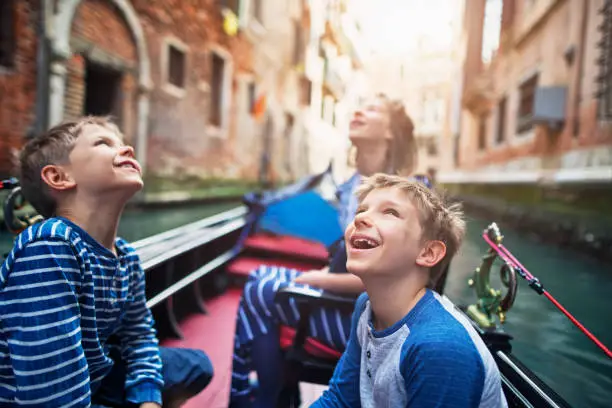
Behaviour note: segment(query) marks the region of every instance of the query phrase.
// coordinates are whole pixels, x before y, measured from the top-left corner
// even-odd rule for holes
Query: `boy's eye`
[[[393,216],[395,217],[399,217],[399,214],[397,210],[390,208],[384,210],[384,214],[388,214]]]
[[[103,145],[107,145],[108,147],[109,143],[108,140],[102,139],[97,140],[94,144],[94,146]]]

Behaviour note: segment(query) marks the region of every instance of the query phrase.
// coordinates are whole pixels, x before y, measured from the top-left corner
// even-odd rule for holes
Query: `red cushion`
[[[329,254],[325,246],[322,244],[294,237],[258,234],[250,237],[245,242],[245,248],[261,250],[288,256],[296,256],[310,258],[316,261],[327,262]]]
[[[342,353],[324,344],[313,338],[309,337],[305,340],[304,349],[310,356],[331,360],[337,360],[341,358]],[[282,350],[290,347],[293,343],[296,332],[296,330],[287,326],[280,326],[280,341]]]

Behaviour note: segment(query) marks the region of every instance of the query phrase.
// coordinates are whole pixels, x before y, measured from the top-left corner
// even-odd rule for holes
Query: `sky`
[[[348,0],[351,11],[359,21],[369,48],[382,55],[393,55],[404,54],[416,46],[416,39],[420,36],[425,36],[437,42],[448,44],[451,38],[451,28],[450,24],[455,14],[453,7],[460,3],[458,0]]]

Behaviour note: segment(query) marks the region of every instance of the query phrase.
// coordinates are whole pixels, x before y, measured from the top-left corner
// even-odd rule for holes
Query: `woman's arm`
[[[310,286],[338,293],[353,294],[357,294],[363,292],[365,288],[360,278],[349,273],[330,273],[327,267],[320,270],[313,271],[304,273],[295,279],[296,283],[309,285]]]

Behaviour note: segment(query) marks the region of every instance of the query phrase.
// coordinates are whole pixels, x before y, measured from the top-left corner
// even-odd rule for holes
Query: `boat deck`
[[[214,369],[213,380],[201,393],[187,402],[184,408],[227,408],[229,404],[229,397],[231,382],[232,358],[236,316],[242,290],[238,287],[231,287],[222,294],[205,300],[207,314],[193,314],[182,320],[180,326],[184,339],[170,339],[162,342],[163,346],[200,349],[206,352],[211,359]],[[327,251],[320,245],[289,237],[256,236],[248,239],[245,245],[245,251],[226,268],[226,272],[239,280],[245,280],[249,272],[262,264],[283,266],[304,270],[310,270],[323,266],[327,258]],[[309,407],[327,387],[313,384],[300,384],[303,407]]]
[[[215,371],[213,379],[206,389],[186,403],[182,408],[227,408],[229,404],[229,394],[231,382],[232,354],[235,323],[236,314],[241,293],[241,289],[233,288],[219,297],[207,300],[206,304],[209,313],[205,315],[199,314],[190,316],[182,322],[181,327],[185,336],[184,340],[170,340],[163,342],[163,346],[192,348],[204,350],[211,359]],[[319,385],[300,383],[302,402],[302,407],[308,407],[316,400],[327,387]],[[212,327],[219,328],[213,333],[200,329]]]

